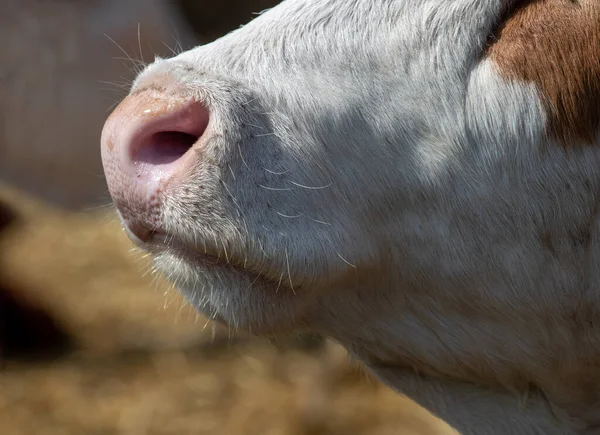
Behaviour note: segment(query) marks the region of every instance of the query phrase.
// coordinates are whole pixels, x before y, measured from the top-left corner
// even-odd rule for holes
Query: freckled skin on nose
[[[160,212],[165,192],[171,186],[181,182],[195,162],[194,153],[188,153],[203,134],[208,125],[209,116],[208,111],[203,104],[173,91],[153,87],[134,92],[120,103],[107,119],[102,134],[102,158],[109,191],[128,229],[141,240],[147,239],[148,230],[155,231],[160,224]]]

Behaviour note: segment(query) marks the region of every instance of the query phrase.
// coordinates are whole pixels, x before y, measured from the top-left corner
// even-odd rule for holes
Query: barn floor
[[[0,374],[0,431],[3,435],[124,434],[130,435],[161,434],[261,435],[450,434],[443,425],[412,403],[383,387],[348,362],[344,351],[334,344],[314,342],[309,346],[292,339],[282,340],[277,346],[252,337],[233,337],[226,329],[210,325],[194,313],[165,282],[143,273],[149,268],[141,254],[134,252],[109,210],[96,210],[84,213],[69,213],[53,209],[9,188],[0,186],[0,199],[16,210],[17,222],[0,235],[0,286],[11,290],[18,299],[34,305],[48,314],[64,336],[58,347],[36,354],[15,353],[4,359]],[[17,323],[10,323],[1,333],[25,340]],[[52,340],[45,334],[41,347]],[[42,335],[50,330],[43,326]]]

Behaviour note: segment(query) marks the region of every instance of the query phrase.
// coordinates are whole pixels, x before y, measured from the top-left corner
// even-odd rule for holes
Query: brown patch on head
[[[535,83],[541,92],[548,113],[550,135],[566,146],[571,146],[575,143],[595,143],[600,125],[600,0],[522,0],[511,11],[499,29],[488,51],[489,56],[499,67],[502,74],[508,78],[522,80]]]

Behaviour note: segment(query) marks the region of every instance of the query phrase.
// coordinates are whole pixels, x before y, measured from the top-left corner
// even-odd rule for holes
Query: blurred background
[[[0,167],[0,432],[4,435],[112,434],[323,435],[449,434],[442,424],[410,401],[390,391],[348,361],[345,351],[334,344],[314,336],[286,337],[273,342],[230,333],[227,329],[208,322],[189,308],[167,282],[150,275],[147,260],[133,250],[112,211],[102,172],[99,150],[100,130],[111,109],[127,92],[128,85],[144,63],[210,41],[252,19],[253,13],[275,5],[276,0],[0,0]]]

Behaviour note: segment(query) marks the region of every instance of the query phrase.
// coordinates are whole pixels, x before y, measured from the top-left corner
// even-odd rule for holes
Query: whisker
[[[250,168],[246,162],[243,156],[241,148],[239,144],[237,144],[237,146],[239,153],[241,159],[244,165],[248,170],[252,170]]]
[[[207,327],[211,322],[210,318],[207,318],[205,323],[203,327],[200,329],[204,332]],[[213,341],[214,333],[214,326],[213,324],[213,329],[212,333],[211,342]]]
[[[259,238],[256,238],[256,240],[258,243],[260,249],[266,258],[270,260],[271,258],[266,252],[263,247],[262,243]]]
[[[317,187],[303,185],[292,181],[288,181],[292,184],[298,187],[305,188],[303,189],[316,190],[325,189],[331,186],[333,183],[323,186],[315,186]]]
[[[236,207],[239,211],[241,214],[242,212],[242,210],[233,194],[232,194],[227,185],[225,182],[222,182],[222,184],[226,190],[229,195],[230,195],[233,202]]]
[[[277,214],[282,217],[287,218],[293,219],[298,218],[304,216],[304,213],[303,213],[296,215],[286,215],[282,213],[276,211],[276,215]]]
[[[291,188],[275,188],[262,185],[263,184],[258,184],[259,187],[269,190],[276,191],[289,191],[293,189]]]
[[[138,24],[137,28],[138,46],[140,55],[140,59],[143,61],[144,58],[142,49],[141,40],[141,24],[139,21]]]
[[[258,96],[246,102],[241,104],[241,106],[245,106],[253,102],[258,99]]]
[[[263,170],[274,175],[283,175],[290,172],[290,170],[289,169],[281,172],[273,171],[266,168],[263,168]]]
[[[296,295],[296,293],[293,286],[290,269],[288,252],[287,251],[287,247],[285,250],[285,254],[287,266],[288,275],[289,279],[290,286],[294,295]]]
[[[236,177],[234,171],[232,169],[230,164],[227,165],[230,172],[234,181],[236,180]]]
[[[331,224],[327,222],[312,218],[308,218],[315,222],[321,224],[331,226]]]
[[[132,58],[128,57],[125,58],[121,57],[112,57],[113,60],[124,60],[129,61],[133,63],[137,66],[145,66],[148,64],[145,61]]]
[[[130,82],[125,80],[124,81],[120,83],[118,82],[114,82],[98,80],[97,82],[101,84],[109,85],[115,87],[119,90],[127,90],[129,86]]]
[[[246,290],[250,290],[259,278],[260,278],[266,267],[266,265],[265,264],[259,273],[258,273],[254,279],[247,288]]]
[[[183,52],[184,50],[182,45],[180,41],[177,36],[173,36],[173,38],[175,42],[175,48],[177,55]]]
[[[108,204],[103,204],[99,205],[91,206],[86,207],[83,209],[84,213],[97,212],[97,211],[104,212],[116,210],[116,206],[112,203],[106,203]],[[112,216],[112,218],[116,218],[116,216]],[[113,220],[116,222],[116,219]]]
[[[108,107],[107,112],[112,112],[112,111],[119,103],[119,101],[116,102],[112,104],[112,105]]]
[[[177,56],[178,54],[172,47],[163,41],[161,41],[162,45],[170,51],[173,55],[173,56]]]
[[[280,276],[280,277],[277,288],[276,289],[276,294],[278,293],[281,285],[284,274],[284,272],[282,272]]]
[[[343,257],[342,256],[342,255],[337,252],[336,251],[337,256],[345,262],[345,263],[354,268],[357,269],[357,267],[353,264],[351,263]]]
[[[249,123],[244,123],[244,125],[245,125],[261,129],[263,129],[264,131],[265,127]]]
[[[134,64],[134,71],[137,73],[141,72],[141,70],[139,67],[139,63],[145,64],[143,62],[143,61],[133,59],[121,45],[116,42],[116,41],[107,34],[105,32],[104,36],[108,38],[111,42],[113,42],[118,49],[126,56],[126,59]]]
[[[229,265],[230,261],[227,250],[225,243],[223,240],[221,240],[223,247],[224,254],[226,259],[226,261]]]
[[[221,251],[218,247],[218,242],[216,233],[214,234],[213,234],[215,245],[215,246],[217,250],[217,259],[220,260],[221,256]]]

